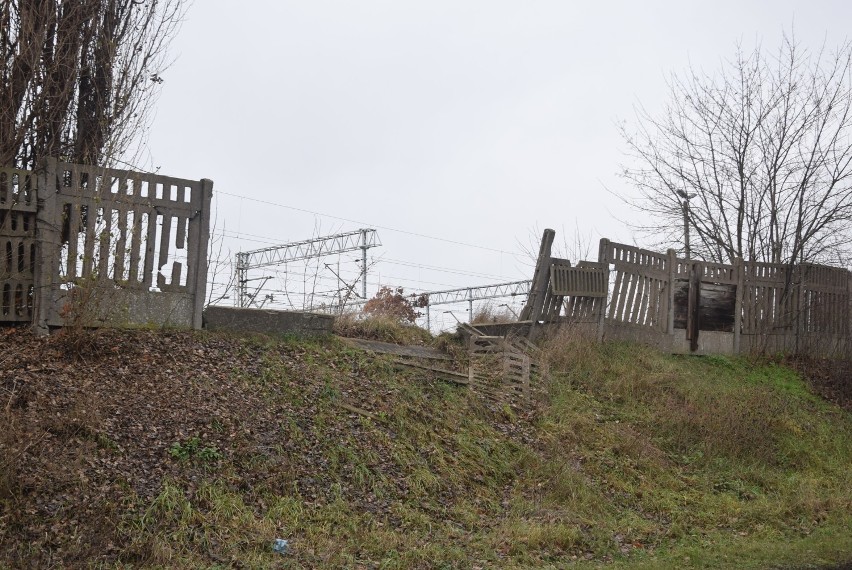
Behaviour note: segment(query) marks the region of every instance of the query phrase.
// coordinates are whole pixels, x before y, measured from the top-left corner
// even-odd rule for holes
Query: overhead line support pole
[[[368,247],[367,242],[367,229],[361,229],[361,236],[362,268],[362,298],[367,299],[367,251]]]

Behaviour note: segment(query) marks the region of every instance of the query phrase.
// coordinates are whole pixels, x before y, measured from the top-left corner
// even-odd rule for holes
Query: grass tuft
[[[397,344],[420,345],[428,345],[432,343],[432,337],[430,333],[417,325],[403,323],[391,317],[383,316],[368,316],[358,313],[346,313],[335,318],[334,327],[334,333],[340,336],[354,338],[360,338]]]

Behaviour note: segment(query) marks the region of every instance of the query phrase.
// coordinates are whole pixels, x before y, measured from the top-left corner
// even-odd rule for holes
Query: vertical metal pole
[[[242,308],[246,306],[247,289],[246,274],[246,270],[243,262],[242,255],[239,251],[236,255],[236,291],[235,306]]]
[[[473,324],[473,297],[472,290],[468,288],[467,294],[468,292],[468,300],[469,306],[468,310],[469,316],[469,324]]]
[[[685,256],[687,260],[691,258],[690,242],[689,225],[689,205],[688,198],[684,198],[682,205],[684,224],[684,232],[685,252]]]
[[[431,334],[431,329],[430,310],[430,306],[427,301],[426,307],[427,325],[427,329]]]
[[[367,230],[362,228],[361,233],[362,269],[362,298],[367,300]]]

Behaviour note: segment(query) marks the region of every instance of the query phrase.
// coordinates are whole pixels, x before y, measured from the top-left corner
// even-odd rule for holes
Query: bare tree
[[[166,47],[178,28],[185,9],[186,0],[0,0],[0,165],[32,169],[43,155],[85,164],[103,164],[124,154],[144,129],[166,64]]]
[[[221,231],[218,231],[218,210],[216,208],[210,231],[211,237],[207,260],[208,274],[208,294],[205,307],[218,304],[234,295],[236,290],[235,275],[233,268],[233,258],[230,250],[225,250],[225,238],[227,231],[226,225],[223,221]],[[224,275],[228,275],[228,279],[222,280]]]
[[[852,91],[852,44],[846,43],[833,52],[823,48],[811,55],[786,34],[777,52],[768,56],[760,46],[747,54],[739,45],[734,56],[714,75],[691,69],[683,76],[673,75],[669,82],[670,100],[659,116],[653,116],[641,107],[637,111],[638,128],[632,133],[624,125],[621,130],[633,160],[621,174],[639,190],[640,198],[633,201],[648,222],[640,227],[657,238],[657,244],[676,246],[692,239],[693,256],[723,262],[741,258],[780,263],[808,261],[844,261],[849,260],[852,216]]]

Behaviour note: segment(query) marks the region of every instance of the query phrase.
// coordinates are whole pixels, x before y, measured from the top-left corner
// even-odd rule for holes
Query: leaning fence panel
[[[666,332],[668,328],[669,295],[670,281],[670,258],[666,255],[623,244],[602,240],[599,261],[607,266],[612,265],[615,272],[614,284],[609,297],[606,319],[610,326],[626,325],[652,329],[657,332]]]

